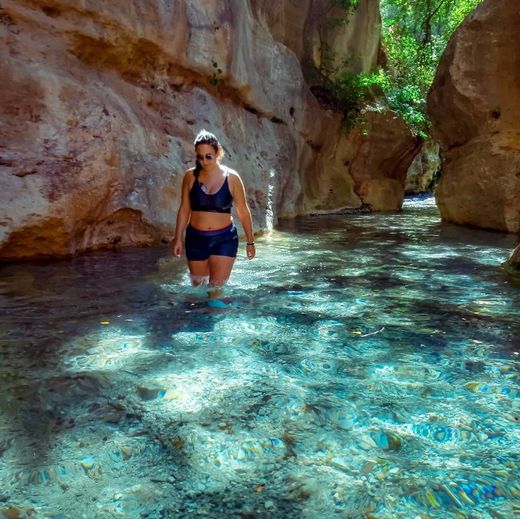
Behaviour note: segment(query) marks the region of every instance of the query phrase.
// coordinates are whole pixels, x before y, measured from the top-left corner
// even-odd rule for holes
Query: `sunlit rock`
[[[100,465],[94,461],[94,459],[90,457],[86,457],[79,461],[81,467],[89,478],[97,480],[101,478],[102,474],[102,470]]]
[[[442,58],[428,100],[428,112],[433,124],[433,136],[440,144],[444,161],[443,172],[436,195],[443,220],[515,233],[520,230],[520,38],[520,11],[516,0],[485,1],[463,23],[452,38]]]
[[[508,264],[512,267],[519,270],[520,272],[520,245],[518,245],[511,255],[508,261]]]
[[[401,136],[394,146],[393,122],[370,123],[366,139],[356,131],[346,134],[341,128],[340,115],[321,108],[304,77],[302,61],[319,65],[316,55],[317,39],[350,55],[354,71],[369,71],[379,61],[380,21],[376,0],[362,0],[349,24],[322,32],[328,18],[316,19],[316,9],[326,12],[329,1],[302,3],[284,2],[270,13],[259,2],[236,0],[210,3],[203,1],[104,2],[92,0],[78,7],[77,2],[23,1],[5,0],[0,7],[0,121],[0,169],[0,258],[13,259],[50,255],[69,255],[90,249],[164,243],[172,237],[184,171],[193,165],[192,140],[202,126],[217,133],[226,150],[225,163],[239,171],[245,180],[256,230],[271,228],[278,219],[319,209],[334,210],[346,207],[397,208],[402,197],[402,165]],[[280,20],[273,16],[276,10],[283,14]]]
[[[415,157],[407,172],[406,178],[405,191],[406,194],[419,194],[427,192],[433,188],[432,184],[441,167],[441,162],[439,154],[439,144],[430,139],[424,142],[419,152]]]

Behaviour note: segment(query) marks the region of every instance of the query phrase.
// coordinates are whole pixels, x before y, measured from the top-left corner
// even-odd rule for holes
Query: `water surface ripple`
[[[520,514],[518,353],[520,330],[520,284],[500,268],[514,244],[514,237],[442,224],[431,200],[407,202],[402,214],[310,217],[283,223],[276,230],[258,240],[258,258],[250,263],[240,256],[226,295],[227,309],[208,308],[204,293],[189,286],[183,263],[170,258],[165,249],[132,249],[88,254],[72,260],[4,265],[0,269],[0,384],[0,511],[10,517],[57,518],[335,518],[511,518]]]

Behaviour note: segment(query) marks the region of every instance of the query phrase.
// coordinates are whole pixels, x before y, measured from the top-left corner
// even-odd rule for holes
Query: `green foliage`
[[[360,108],[374,97],[374,94],[382,90],[386,84],[387,80],[386,74],[381,70],[371,74],[357,74],[347,70],[339,70],[331,79],[331,87],[336,100],[337,106],[344,114],[345,118],[345,126],[349,128],[361,122],[360,112]]]
[[[359,0],[332,0],[332,3],[338,5],[338,6],[343,8],[346,10],[354,10],[359,2]]]
[[[424,137],[428,131],[428,122],[426,116],[426,97],[434,78],[439,61],[452,34],[468,14],[478,6],[482,0],[381,0],[381,6],[383,25],[383,45],[387,55],[388,86],[384,90],[390,106],[401,114],[406,122],[414,132]]]
[[[331,49],[325,46],[321,49],[322,59],[320,71],[327,80],[327,86],[333,95],[335,107],[344,113],[346,127],[351,127],[361,121],[360,112],[363,105],[376,97],[384,94],[391,108],[399,112],[414,134],[426,137],[429,126],[426,114],[426,97],[433,80],[441,56],[452,34],[468,13],[472,11],[482,0],[381,0],[381,7],[383,26],[383,44],[388,60],[387,67],[370,74],[355,74],[347,61],[338,66],[337,59]],[[357,4],[357,0],[334,0],[334,4],[341,5],[345,10],[345,21],[351,15]]]
[[[212,75],[208,77],[208,83],[213,86],[218,86],[221,82],[221,78],[223,71],[219,66],[217,62],[213,61],[212,62],[212,66],[214,70]]]
[[[356,9],[360,0],[332,0],[332,4],[336,6],[340,7],[344,10],[344,14],[339,18],[331,18],[328,25],[335,26],[347,24],[351,16]]]

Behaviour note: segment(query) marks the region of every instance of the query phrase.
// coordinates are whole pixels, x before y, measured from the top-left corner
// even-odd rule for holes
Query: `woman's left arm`
[[[256,253],[255,249],[252,219],[250,209],[247,202],[244,184],[243,183],[239,175],[236,173],[232,175],[232,194],[236,209],[237,214],[247,238],[246,252],[248,259],[253,259]]]

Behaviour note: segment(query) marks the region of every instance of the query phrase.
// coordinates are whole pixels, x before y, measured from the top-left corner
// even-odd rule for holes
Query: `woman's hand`
[[[180,257],[183,251],[183,249],[182,240],[175,240],[171,242],[170,247],[171,253],[176,257]]]
[[[247,258],[250,260],[254,258],[256,254],[256,251],[254,243],[248,243],[246,246],[246,250]]]

